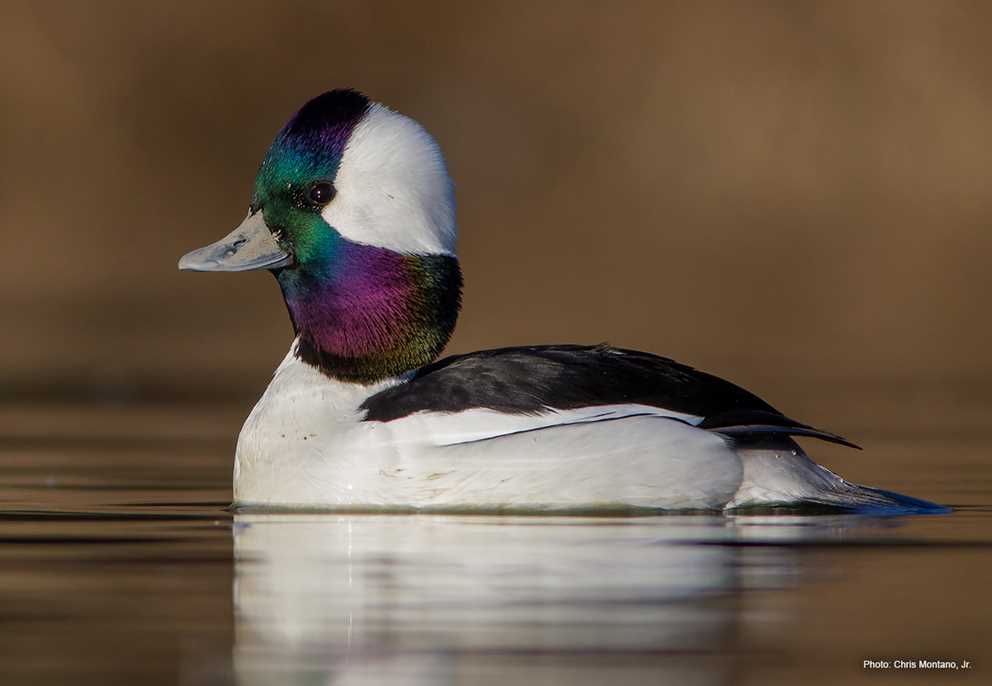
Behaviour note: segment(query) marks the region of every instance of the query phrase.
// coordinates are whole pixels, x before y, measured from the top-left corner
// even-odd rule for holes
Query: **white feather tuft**
[[[323,219],[346,238],[359,243],[387,248],[402,253],[425,254],[454,254],[457,235],[453,186],[440,148],[430,134],[417,121],[374,103],[351,134],[335,179],[337,196],[322,212]]]

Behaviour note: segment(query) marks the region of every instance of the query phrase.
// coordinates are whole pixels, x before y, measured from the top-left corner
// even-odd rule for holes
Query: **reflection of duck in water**
[[[347,89],[325,93],[306,104],[278,134],[259,170],[247,219],[227,238],[182,257],[181,269],[208,271],[272,270],[282,290],[297,338],[245,425],[238,441],[234,489],[238,504],[331,508],[350,507],[562,510],[585,508],[723,509],[751,505],[809,502],[855,507],[928,508],[928,503],[849,483],[808,459],[791,437],[810,436],[845,444],[845,439],[789,419],[754,395],[724,380],[648,353],[598,346],[542,346],[491,350],[434,361],[450,337],[459,309],[461,276],[456,256],[453,188],[436,142],[419,124]]]
[[[876,539],[871,529],[899,527],[899,521],[859,516],[678,516],[623,518],[564,518],[272,513],[234,515],[236,663],[239,684],[419,684],[476,683],[478,675],[498,674],[500,682],[574,684],[633,683],[632,675],[644,675],[650,683],[725,684],[734,660],[756,635],[778,636],[768,631],[769,611],[761,600],[744,600],[751,588],[763,592],[794,588],[803,576],[800,556],[803,543],[832,544]],[[814,567],[824,573],[822,559]]]
[[[735,603],[714,604],[712,599],[739,590],[741,574],[755,567],[736,563],[742,556],[755,555],[753,548],[684,544],[698,539],[721,541],[730,526],[724,516],[607,519],[453,516],[328,515],[294,514],[237,515],[234,530],[236,644],[234,654],[239,683],[429,684],[474,683],[497,666],[500,676],[520,675],[517,683],[605,683],[613,673],[650,675],[654,683],[724,684],[721,657],[738,634],[739,617]],[[760,551],[762,588],[795,577],[792,550]],[[776,578],[775,565],[787,566]]]

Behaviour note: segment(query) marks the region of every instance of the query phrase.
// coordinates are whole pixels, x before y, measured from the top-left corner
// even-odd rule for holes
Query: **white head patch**
[[[374,103],[352,132],[344,151],[335,180],[336,196],[322,211],[322,218],[343,236],[354,242],[387,248],[400,253],[431,254],[454,254],[457,235],[453,186],[439,147],[430,134],[417,121]]]

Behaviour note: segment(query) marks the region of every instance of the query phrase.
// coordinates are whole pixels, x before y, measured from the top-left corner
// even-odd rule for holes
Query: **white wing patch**
[[[702,417],[642,404],[615,404],[563,410],[548,409],[540,414],[511,414],[491,409],[479,408],[453,413],[421,412],[383,424],[392,439],[397,443],[419,442],[439,446],[449,446],[475,442],[544,428],[596,422],[641,416],[669,418],[694,426],[702,421]]]

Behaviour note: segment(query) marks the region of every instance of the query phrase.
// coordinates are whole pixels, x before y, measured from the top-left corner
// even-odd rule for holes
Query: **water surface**
[[[685,684],[988,683],[992,610],[987,588],[992,560],[992,469],[979,419],[950,433],[874,425],[862,455],[808,443],[817,457],[850,477],[956,506],[951,515],[878,518],[855,515],[779,515],[612,517],[556,517],[348,514],[236,514],[229,511],[231,451],[244,406],[220,402],[206,406],[66,403],[0,407],[0,606],[2,683],[185,684]],[[971,660],[970,671],[864,670],[862,661],[903,659]]]

